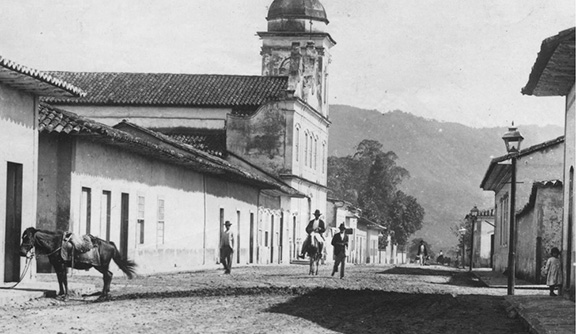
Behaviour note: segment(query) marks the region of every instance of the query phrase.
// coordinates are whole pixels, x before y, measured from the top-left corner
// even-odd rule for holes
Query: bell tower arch
[[[329,114],[327,97],[328,93],[328,66],[331,59],[330,50],[336,43],[325,30],[329,22],[322,4],[317,0],[274,0],[269,9],[267,19],[267,31],[257,33],[262,40],[262,76],[288,76],[288,92],[301,99],[328,119]]]

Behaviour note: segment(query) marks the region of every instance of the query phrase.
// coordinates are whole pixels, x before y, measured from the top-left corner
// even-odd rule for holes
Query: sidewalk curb
[[[538,319],[532,318],[528,315],[524,307],[520,303],[515,301],[510,298],[505,297],[504,305],[509,317],[518,317],[522,322],[527,329],[529,334],[542,334],[548,332]]]

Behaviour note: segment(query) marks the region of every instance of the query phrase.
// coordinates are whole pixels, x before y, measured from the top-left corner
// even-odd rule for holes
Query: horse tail
[[[129,280],[136,276],[136,269],[137,265],[134,261],[126,259],[124,259],[114,243],[110,241],[109,243],[113,246],[114,250],[113,259],[117,266],[125,273]]]

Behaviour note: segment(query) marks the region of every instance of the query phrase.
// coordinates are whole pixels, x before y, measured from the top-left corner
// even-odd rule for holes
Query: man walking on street
[[[423,240],[421,240],[418,248],[418,252],[417,254],[419,257],[419,262],[422,267],[425,263],[427,256],[428,256],[427,249],[426,245],[425,245]]]
[[[346,228],[343,222],[339,227],[340,233],[336,234],[332,239],[331,243],[334,248],[334,265],[333,270],[331,275],[333,276],[338,270],[340,264],[340,278],[343,279],[345,270],[346,255],[348,246],[348,235],[346,235]]]
[[[223,231],[220,240],[220,260],[223,265],[225,270],[225,274],[230,274],[232,265],[232,255],[234,251],[234,235],[230,228],[231,224],[230,221],[226,221],[224,225],[225,225],[225,231]]]
[[[323,234],[326,230],[324,221],[320,219],[321,213],[317,208],[314,213],[315,219],[311,220],[307,226],[306,231],[308,235],[303,243],[302,247],[301,252],[298,257],[303,259],[305,257],[308,248],[311,243],[311,238],[310,234],[313,232],[319,233],[322,240],[324,240]]]

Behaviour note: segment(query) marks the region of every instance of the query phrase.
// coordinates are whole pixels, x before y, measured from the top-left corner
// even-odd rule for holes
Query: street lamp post
[[[479,211],[475,205],[471,210],[469,216],[469,218],[472,224],[471,229],[471,237],[470,256],[470,260],[469,271],[472,271],[473,267],[473,263],[474,257],[473,259],[474,249],[474,237],[475,223],[477,219],[479,212]]]
[[[516,185],[516,162],[522,140],[524,139],[512,122],[512,125],[502,138],[505,143],[507,151],[510,157],[511,163],[510,206],[510,214],[509,221],[510,225],[509,230],[509,243],[508,266],[508,278],[507,295],[514,295],[515,285],[515,275],[516,263],[515,265],[516,237],[515,235],[516,231],[515,207]]]
[[[466,254],[464,238],[464,237],[465,236],[467,229],[463,227],[457,231],[460,232],[460,233],[462,237],[462,255],[461,259],[462,265],[462,269],[465,269],[465,258],[466,258],[465,254]]]

